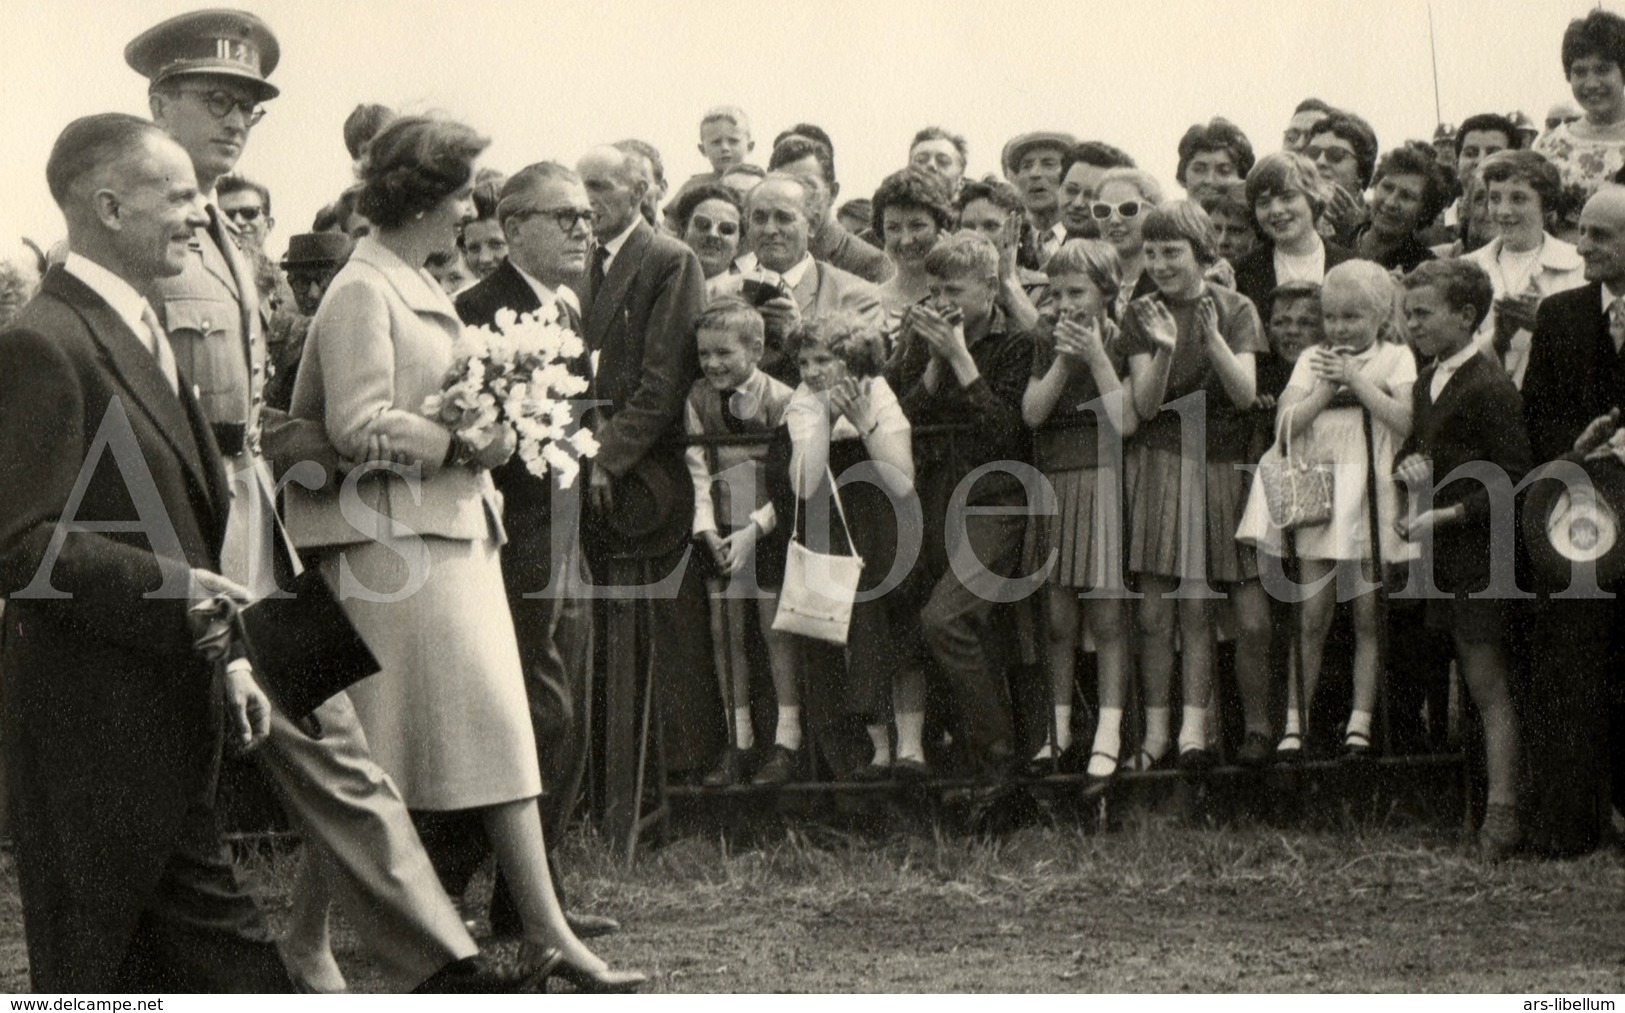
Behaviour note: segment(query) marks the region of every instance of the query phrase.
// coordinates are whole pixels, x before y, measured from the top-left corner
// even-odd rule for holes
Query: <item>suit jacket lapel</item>
[[[219,486],[203,460],[202,447],[210,445],[198,443],[183,399],[190,400],[189,390],[177,397],[147,346],[103,299],[77,279],[60,268],[55,268],[43,279],[42,288],[67,303],[81,316],[95,341],[101,346],[111,371],[130,394],[132,399],[148,416],[191,474],[199,489],[216,507],[224,503]]]
[[[815,259],[802,276],[793,290],[799,309],[804,316],[813,308],[823,287],[823,264]]]
[[[611,262],[600,290],[590,293],[586,315],[587,332],[584,336],[590,347],[599,348],[615,315],[621,308],[630,285],[653,238],[653,232],[648,223],[640,220]]]
[[[211,203],[208,207],[210,219],[209,233],[220,252],[230,276],[230,283],[236,290],[241,316],[242,332],[245,342],[249,341],[255,327],[259,306],[258,294],[253,275],[246,259],[234,240],[234,236],[221,220],[215,207]],[[205,263],[210,261],[206,256]]]
[[[498,270],[497,287],[495,293],[498,302],[501,306],[512,309],[520,315],[535,312],[542,307],[535,290],[510,261],[505,260]]]

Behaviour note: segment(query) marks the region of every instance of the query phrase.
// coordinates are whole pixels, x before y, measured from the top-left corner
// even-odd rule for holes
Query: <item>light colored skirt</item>
[[[501,572],[498,544],[490,538],[479,541],[416,537],[388,543],[374,542],[348,546],[322,559],[322,574],[337,591],[349,617],[378,660],[382,670],[350,687],[349,692],[375,761],[395,780],[409,809],[463,810],[536,797],[542,791],[537,754],[515,636]],[[428,577],[414,592],[401,594],[413,572],[409,556]],[[345,594],[358,583],[377,597],[401,596],[399,601],[374,601]],[[339,580],[341,559],[349,577]]]
[[[1053,551],[1055,559],[1047,581],[1055,586],[1092,590],[1104,586],[1113,572],[1122,580],[1126,509],[1122,505],[1127,483],[1120,483],[1115,497],[1102,494],[1109,473],[1097,468],[1077,468],[1044,473],[1057,495],[1057,514],[1029,518],[1022,573],[1033,573],[1045,565]]]
[[[1232,462],[1208,461],[1203,469],[1194,462],[1184,462],[1178,453],[1140,445],[1127,455],[1125,466],[1130,511],[1128,568],[1130,572],[1174,579],[1205,579],[1214,584],[1233,584],[1258,576],[1256,556],[1251,548],[1237,543],[1236,534],[1251,480],[1248,471]]]

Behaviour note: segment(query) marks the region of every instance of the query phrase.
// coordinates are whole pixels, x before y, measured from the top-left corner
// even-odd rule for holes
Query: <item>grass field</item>
[[[1393,826],[1382,820],[1343,830],[1194,829],[1165,814],[1144,813],[1110,833],[1085,833],[1075,825],[1028,827],[992,840],[925,830],[856,835],[798,822],[753,848],[732,848],[722,834],[684,836],[625,868],[586,832],[567,841],[565,861],[576,906],[621,918],[626,930],[598,947],[614,964],[647,970],[656,991],[1523,991],[1570,994],[1625,991],[1625,859],[1613,848],[1571,863],[1515,861],[1489,868],[1464,855],[1446,827]],[[27,987],[15,882],[7,855],[0,870],[0,990]],[[288,849],[266,849],[249,859],[249,870],[274,920],[285,910],[283,891],[297,857]],[[373,970],[341,926],[340,959],[357,991],[378,985]]]

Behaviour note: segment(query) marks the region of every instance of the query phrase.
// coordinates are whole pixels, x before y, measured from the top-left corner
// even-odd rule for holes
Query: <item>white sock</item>
[[[894,718],[897,734],[896,759],[907,759],[924,762],[923,737],[925,718],[924,712],[897,711]]]
[[[1369,739],[1372,719],[1372,714],[1368,711],[1355,710],[1351,714],[1348,722],[1347,733],[1362,734]]]
[[[751,710],[749,706],[734,707],[735,735],[735,746],[742,750],[751,749],[754,745],[754,732],[752,724]]]
[[[1073,708],[1071,704],[1055,704],[1054,709],[1054,748],[1057,753],[1064,751],[1071,746],[1072,739],[1071,721]]]
[[[1206,708],[1187,705],[1182,708],[1182,722],[1179,735],[1179,747],[1181,752],[1206,748]]]
[[[1166,754],[1169,743],[1169,708],[1165,706],[1147,706],[1145,710],[1145,735],[1141,750],[1156,761]]]
[[[800,705],[787,706],[781,704],[778,708],[778,717],[774,743],[792,751],[800,750],[802,743],[802,731],[800,721]]]
[[[1097,724],[1091,749],[1092,753],[1088,766],[1088,773],[1101,778],[1111,773],[1116,767],[1115,758],[1119,755],[1121,748],[1120,734],[1123,712],[1121,708],[1102,707],[1099,711]]]
[[[892,761],[892,755],[889,731],[889,726],[885,724],[873,724],[866,727],[872,744],[873,752],[872,765],[879,766],[889,766]]]
[[[1299,716],[1299,711],[1297,707],[1293,706],[1288,708],[1286,716],[1283,737],[1286,735],[1301,735]]]
[[[1294,706],[1288,706],[1282,738],[1277,745],[1277,753],[1296,753],[1302,750],[1302,738],[1301,734],[1298,709]]]

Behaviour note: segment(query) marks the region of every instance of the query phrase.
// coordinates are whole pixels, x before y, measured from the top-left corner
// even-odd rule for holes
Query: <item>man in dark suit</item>
[[[77,119],[59,136],[46,166],[50,191],[67,218],[70,254],[0,340],[0,589],[9,595],[4,634],[7,769],[12,783],[18,869],[33,988],[53,992],[287,991],[290,983],[255,906],[236,879],[215,819],[215,784],[227,734],[238,746],[255,747],[268,733],[270,707],[240,650],[212,660],[196,651],[192,604],[244,590],[219,574],[229,495],[217,448],[199,407],[183,383],[153,309],[141,294],[153,279],[181,271],[192,230],[203,222],[188,154],[152,125],[124,114]]]
[[[1553,597],[1567,584],[1536,583],[1531,589],[1540,593],[1530,629],[1529,685],[1521,717],[1533,790],[1529,840],[1538,851],[1554,855],[1580,854],[1594,849],[1609,818],[1608,777],[1610,727],[1608,697],[1611,671],[1618,671],[1625,617],[1619,599],[1564,599]],[[1609,415],[1625,406],[1625,262],[1625,188],[1610,186],[1598,191],[1583,208],[1578,245],[1588,285],[1547,297],[1538,308],[1522,392],[1525,421],[1535,462],[1581,458],[1618,426]],[[1615,744],[1614,802],[1625,796],[1625,783],[1617,764],[1623,751]],[[1613,735],[1625,731],[1615,719]]]
[[[542,811],[556,893],[564,898],[556,851],[579,793],[587,757],[586,718],[593,638],[591,609],[580,593],[578,497],[561,498],[571,516],[553,517],[553,483],[533,476],[517,455],[491,474],[504,499],[503,518],[509,539],[502,549],[503,573],[519,645],[545,789]],[[594,213],[577,173],[556,162],[529,165],[508,178],[499,195],[497,217],[508,243],[508,258],[487,278],[458,296],[455,302],[459,317],[470,326],[491,328],[502,309],[520,314],[551,313],[578,335],[582,330],[581,316],[567,283],[581,283],[590,250]],[[518,934],[523,927],[501,874],[492,901],[491,925],[497,934]],[[608,917],[567,911],[566,916],[577,936],[592,937],[615,931],[619,925]],[[585,358],[574,367],[584,377],[589,370]],[[555,561],[555,530],[562,548]],[[432,855],[441,849],[426,835]]]
[[[597,579],[610,586],[627,586],[677,575],[677,590],[653,592],[651,641],[661,649],[659,698],[666,735],[666,760],[670,770],[700,770],[720,750],[722,721],[707,637],[708,609],[698,569],[685,567],[692,520],[692,496],[680,444],[683,404],[690,384],[700,374],[692,327],[705,301],[704,272],[695,254],[676,239],[655,232],[638,213],[647,187],[637,160],[610,146],[589,149],[576,166],[597,217],[594,228],[597,244],[589,263],[582,299],[583,335],[593,361],[592,398],[607,402],[591,420],[600,448],[590,467],[584,533]],[[652,493],[656,514],[644,525],[627,512],[637,489]]]

